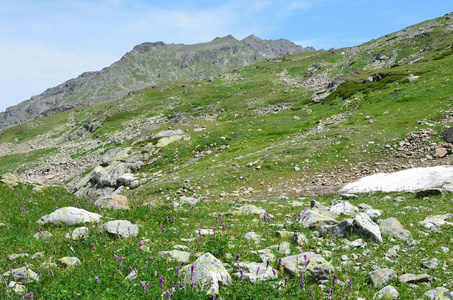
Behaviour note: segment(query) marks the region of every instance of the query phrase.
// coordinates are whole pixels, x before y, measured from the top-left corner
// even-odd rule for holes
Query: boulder
[[[319,228],[319,232],[323,235],[330,235],[338,237],[349,237],[352,231],[354,222],[353,219],[346,219],[337,224],[333,225],[323,225]]]
[[[40,279],[39,278],[38,274],[37,274],[27,267],[23,267],[15,269],[14,269],[3,274],[3,277],[9,278],[14,280],[15,282],[22,283],[29,283],[33,281],[37,281]]]
[[[430,189],[425,189],[417,191],[416,194],[416,198],[422,198],[426,197],[442,195],[442,189],[434,188],[428,188]]]
[[[379,218],[381,216],[381,212],[380,210],[372,209],[366,209],[364,212],[365,214],[369,216],[372,221],[376,222]]]
[[[382,243],[382,239],[381,234],[379,228],[379,226],[371,220],[367,214],[363,213],[358,213],[355,218],[353,224],[353,229],[354,233],[374,241],[378,243]]]
[[[189,263],[190,257],[191,254],[189,252],[174,250],[170,250],[172,251],[161,251],[158,253],[158,257],[161,257],[166,259],[167,263],[177,262],[180,263]]]
[[[408,274],[403,274],[398,277],[398,280],[402,283],[416,283],[429,282],[433,279],[427,274],[421,274],[417,275],[406,273]]]
[[[443,287],[437,287],[437,288],[430,290],[424,293],[423,295],[428,298],[434,300],[452,300],[453,298],[450,293],[449,290]]]
[[[1,182],[13,188],[18,186],[20,181],[19,181],[18,177],[12,174],[8,173],[0,176],[0,182]]]
[[[219,289],[220,285],[227,285],[232,283],[231,277],[220,260],[219,260],[210,253],[208,252],[199,257],[192,265],[188,265],[183,268],[183,272],[185,272],[184,283],[186,284],[190,284],[195,281],[199,283],[204,290],[206,290],[208,295],[219,294]]]
[[[387,285],[388,282],[396,277],[396,274],[394,270],[385,268],[386,269],[381,269],[373,271],[369,273],[368,274],[369,279],[371,280],[375,287],[381,287]]]
[[[343,201],[345,202],[341,202],[335,205],[330,208],[330,211],[338,215],[346,215],[350,216],[355,214],[359,211],[358,207],[354,206],[349,203],[349,201]]]
[[[65,268],[79,266],[77,265],[81,265],[81,264],[80,260],[76,257],[64,257],[60,259],[57,262],[58,265]]]
[[[266,267],[266,264],[262,263],[258,263],[252,262],[251,263],[245,262],[240,262],[233,265],[234,275],[238,278],[247,280],[253,283],[266,281],[269,279],[277,279],[277,272],[270,266]]]
[[[423,221],[419,222],[421,225],[428,229],[434,229],[441,226],[448,225],[453,225],[453,223],[446,221],[446,220],[451,218],[452,214],[451,213],[447,213],[447,214],[431,216],[427,216]]]
[[[299,222],[303,225],[304,228],[308,228],[313,229],[319,227],[323,225],[333,225],[337,224],[337,222],[332,216],[330,212],[314,210],[315,209],[308,209],[310,210],[306,210]]]
[[[396,238],[399,240],[404,241],[410,241],[412,240],[412,236],[411,232],[403,228],[403,225],[395,218],[389,218],[382,221],[379,227],[382,234],[385,235]]]
[[[97,223],[101,221],[102,216],[98,214],[87,211],[83,209],[72,207],[63,207],[55,211],[48,215],[43,216],[41,219],[36,222],[39,225],[50,223],[56,225],[77,225],[87,223]]]
[[[453,125],[451,126],[444,131],[443,134],[442,138],[448,143],[453,143]]]
[[[392,286],[388,285],[390,286],[387,286],[378,291],[373,297],[373,299],[381,299],[388,300],[399,299],[399,294],[397,290]]]
[[[128,210],[129,208],[129,203],[127,197],[121,195],[111,194],[112,195],[107,195],[103,196],[97,200],[94,204],[102,208],[113,209],[124,209]]]
[[[331,263],[325,260],[321,255],[311,252],[307,252],[299,254],[282,258],[281,261],[281,266],[285,272],[290,274],[293,276],[299,276],[306,273],[310,274],[316,281],[325,280],[329,278],[335,271],[335,270]]]
[[[129,221],[125,220],[113,220],[115,221],[110,221],[104,224],[103,225],[103,229],[107,232],[113,235],[124,238],[135,237],[138,235],[139,230],[138,225],[133,224]]]

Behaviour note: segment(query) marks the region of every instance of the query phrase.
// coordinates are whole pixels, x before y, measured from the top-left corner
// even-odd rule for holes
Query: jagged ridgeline
[[[125,54],[120,60],[98,72],[87,72],[74,79],[69,80],[56,87],[48,89],[41,94],[8,109],[4,113],[0,113],[0,127],[16,124],[41,116],[47,116],[73,108],[81,105],[118,99],[133,91],[155,85],[167,81],[201,79],[219,75],[265,59],[315,50],[311,47],[305,48],[283,39],[277,40],[263,40],[253,35],[239,41],[230,35],[222,38],[217,38],[210,42],[194,45],[155,43],[146,42],[135,46],[132,51]]]

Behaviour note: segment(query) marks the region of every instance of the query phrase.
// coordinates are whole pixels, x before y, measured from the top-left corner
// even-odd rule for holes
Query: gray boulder
[[[447,213],[447,214],[431,216],[427,216],[424,220],[420,222],[421,225],[428,229],[434,229],[441,226],[448,225],[453,225],[453,223],[446,221],[446,220],[451,218],[452,214],[451,213]]]
[[[382,243],[382,239],[380,231],[378,225],[372,221],[368,215],[364,213],[358,213],[355,218],[353,224],[354,228],[354,232],[360,236],[367,238],[374,241],[378,243]]]
[[[14,280],[15,282],[22,283],[29,283],[33,281],[39,281],[39,277],[37,273],[33,272],[32,270],[27,267],[20,267],[22,268],[12,269],[12,273],[11,271],[7,271],[7,272],[3,274],[4,279],[5,277]]]
[[[294,276],[298,276],[306,273],[310,274],[316,281],[325,280],[329,278],[333,274],[335,270],[331,263],[325,260],[321,255],[311,252],[306,252],[301,254],[285,257],[281,259],[281,265],[284,271]]]
[[[385,268],[386,269],[381,269],[373,271],[369,273],[368,274],[369,279],[371,280],[375,287],[381,287],[387,285],[388,282],[396,277],[396,274],[394,270]]]
[[[453,143],[453,125],[451,126],[447,129],[444,131],[443,136],[442,136],[444,140],[448,143]]]
[[[424,293],[424,296],[430,299],[435,300],[452,300],[453,298],[449,292],[449,290],[443,287],[437,287],[437,288],[430,290]]]
[[[402,241],[410,241],[412,240],[412,236],[411,232],[403,228],[403,225],[395,218],[389,218],[382,221],[379,227],[381,232],[383,235],[387,235],[393,237]]]
[[[72,207],[63,207],[55,211],[48,215],[43,216],[41,219],[36,222],[39,225],[50,223],[56,225],[77,225],[87,223],[97,223],[101,221],[102,216],[98,214],[89,212],[83,209]]]
[[[94,204],[102,208],[111,209],[123,209],[128,210],[129,208],[129,203],[127,197],[120,195],[110,194],[112,195],[106,195],[99,198]]]
[[[238,278],[245,279],[253,283],[258,282],[266,281],[269,279],[273,279],[277,278],[277,271],[273,270],[271,266],[266,267],[266,264],[262,263],[254,263],[256,262],[249,263],[245,262],[241,262],[238,264],[234,264],[233,269],[235,273],[233,274]]]
[[[302,224],[304,228],[308,228],[313,229],[319,227],[323,225],[333,225],[337,224],[337,222],[332,215],[332,213],[325,211],[320,211],[312,209],[309,209],[303,214],[301,220],[300,218],[300,223]]]
[[[219,289],[220,285],[227,285],[232,283],[231,277],[220,260],[219,260],[210,253],[208,252],[199,257],[192,265],[188,265],[183,268],[183,272],[185,272],[184,283],[189,284],[195,281],[199,283],[204,290],[206,290],[208,295],[219,294]]]
[[[415,283],[430,282],[432,279],[432,277],[427,274],[421,274],[417,275],[406,273],[408,274],[403,274],[398,277],[398,280],[403,283]]]
[[[387,286],[378,291],[373,297],[373,299],[384,299],[386,300],[399,299],[399,294],[397,290],[392,286],[388,285],[390,286]]]
[[[319,228],[319,232],[323,235],[330,235],[338,237],[348,237],[352,231],[354,223],[354,219],[346,219],[337,224],[333,225],[323,225]]]
[[[355,214],[359,211],[358,207],[354,206],[347,201],[343,201],[345,202],[341,202],[335,205],[330,208],[330,211],[338,215],[346,215],[350,216]]]
[[[133,224],[129,221],[125,220],[113,220],[115,221],[110,221],[108,222],[103,225],[103,229],[107,232],[113,235],[124,238],[134,237],[138,235],[139,229],[137,225]]]

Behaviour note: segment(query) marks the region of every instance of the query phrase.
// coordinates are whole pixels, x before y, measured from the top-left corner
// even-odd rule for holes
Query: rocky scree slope
[[[41,116],[46,116],[73,108],[79,105],[113,100],[123,97],[132,91],[152,86],[167,81],[207,78],[240,68],[264,59],[315,50],[310,47],[304,48],[286,40],[262,40],[253,35],[240,41],[230,35],[222,38],[217,38],[210,42],[192,45],[174,44],[166,44],[162,42],[151,43],[147,42],[136,46],[118,61],[98,72],[87,72],[74,79],[65,82],[15,106],[7,108],[5,112],[0,113],[0,127],[16,124]]]

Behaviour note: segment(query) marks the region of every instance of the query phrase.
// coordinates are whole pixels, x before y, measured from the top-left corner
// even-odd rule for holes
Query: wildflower
[[[165,231],[163,227],[160,225],[161,232],[163,233]]]
[[[215,227],[213,226],[211,226],[211,228],[213,232],[213,236],[215,239]]]
[[[236,256],[236,263],[237,261],[238,263],[240,256],[239,252]]]
[[[313,290],[311,289],[309,290],[312,300],[314,300]]]
[[[191,264],[191,281],[192,281],[194,270],[194,264]]]
[[[150,257],[149,260],[149,261],[153,261],[154,259],[154,257]]]
[[[353,288],[353,286],[352,279],[349,279],[349,285],[351,292]]]
[[[95,276],[95,282],[98,283],[98,276]]]
[[[166,290],[167,299],[169,300],[171,297],[169,290]]]
[[[99,261],[99,265],[101,265],[102,261],[102,258],[99,258],[98,263]]]
[[[285,286],[286,286],[289,279],[288,277],[285,277]]]
[[[162,274],[160,277],[160,285],[163,290],[163,286],[164,278]]]
[[[178,267],[176,267],[177,275],[178,279],[180,275],[180,268]]]
[[[266,264],[266,269],[267,269],[270,263],[270,261],[271,260],[267,259]]]
[[[335,273],[332,284],[332,287],[336,286],[335,285],[336,281],[338,277],[337,273],[336,275]]]
[[[164,248],[166,246],[167,242],[164,242],[162,248]]]
[[[122,260],[116,255],[118,254],[114,254],[114,258],[118,260]]]
[[[54,274],[51,268],[49,268],[49,273],[52,275],[50,276],[54,276]]]
[[[281,266],[282,260],[280,256],[278,259],[278,265]]]
[[[243,279],[243,269],[242,268],[240,269],[241,279]]]
[[[258,266],[256,273],[257,277],[260,269]]]
[[[276,276],[276,270],[272,268],[273,275]]]
[[[201,238],[202,236],[201,230],[202,229],[198,228],[199,237]]]
[[[301,275],[301,280],[300,285],[301,289],[304,289],[305,291],[305,284],[304,277],[305,276]]]

